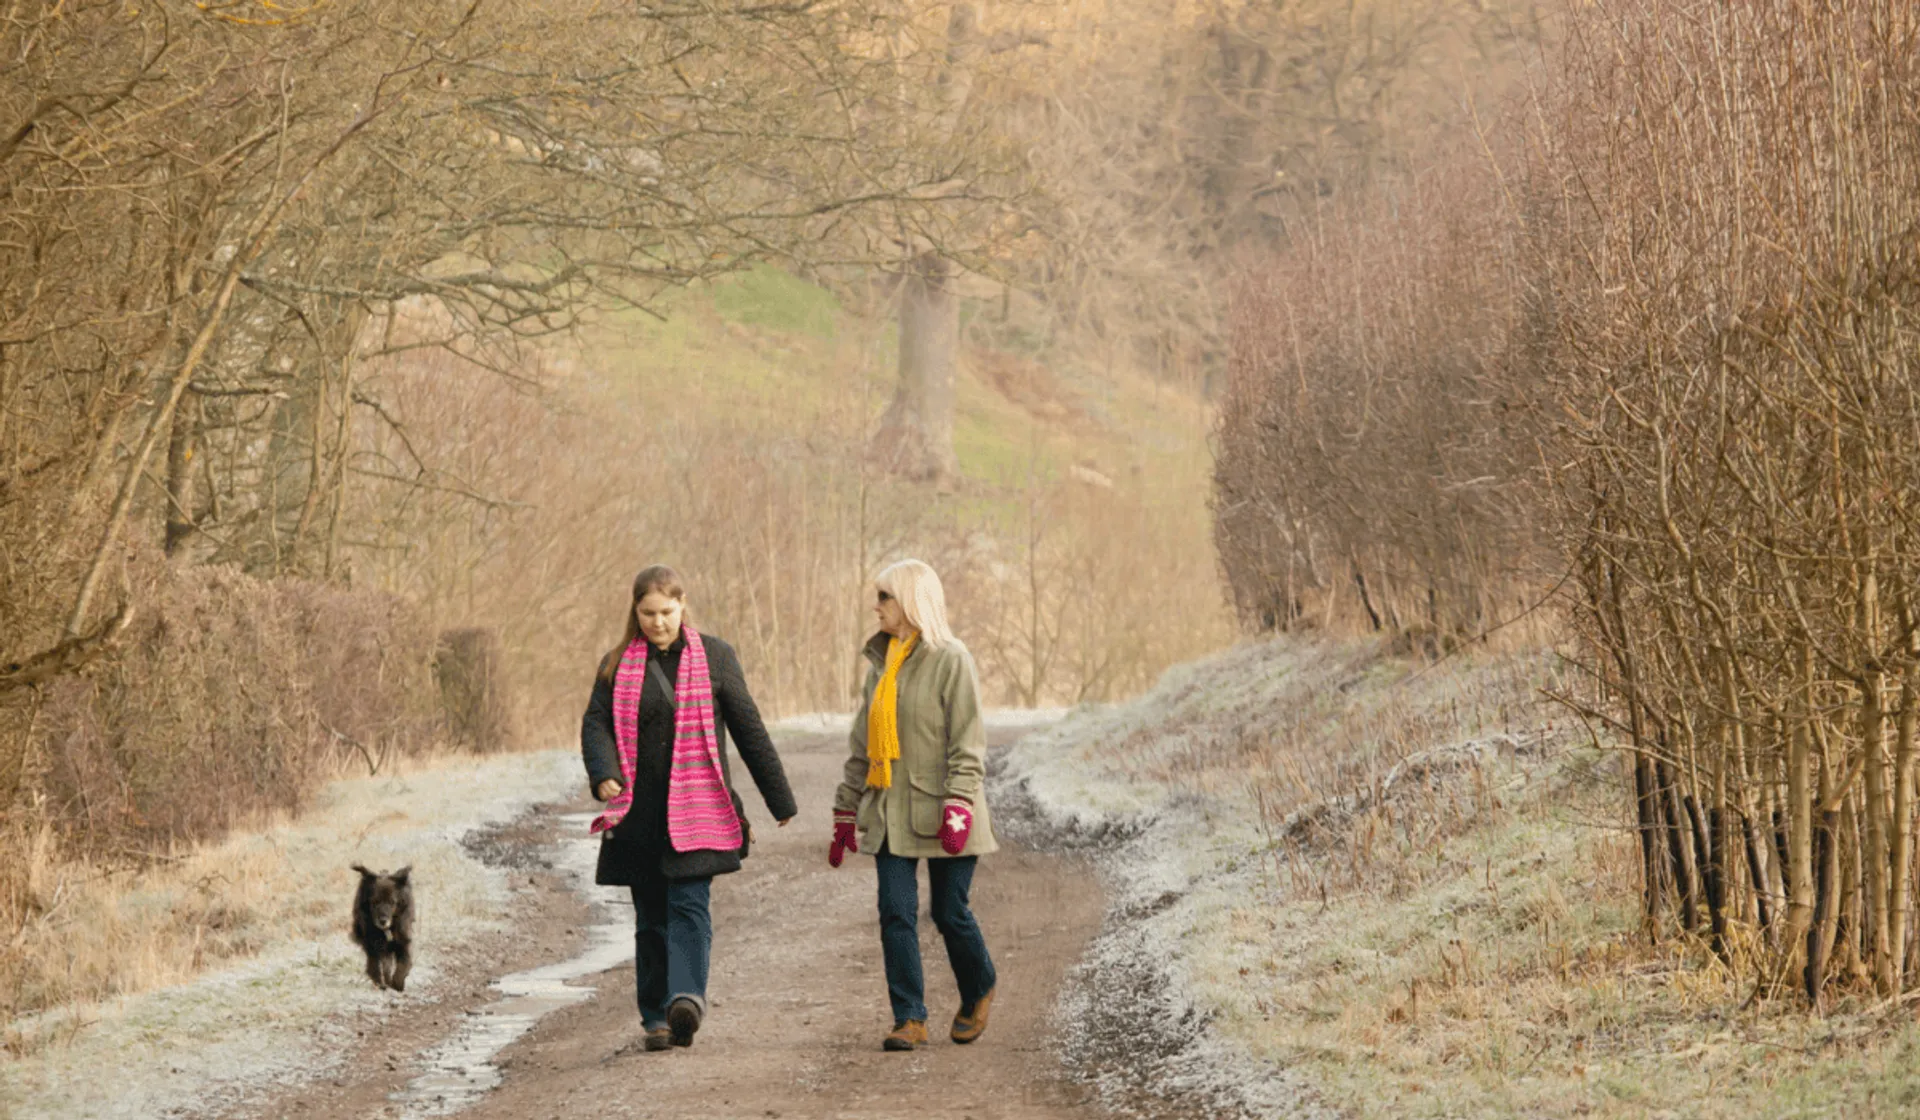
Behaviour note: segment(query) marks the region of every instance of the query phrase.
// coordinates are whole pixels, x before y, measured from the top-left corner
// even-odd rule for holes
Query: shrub
[[[1229,384],[1218,417],[1214,532],[1227,582],[1243,626],[1261,631],[1341,619],[1441,643],[1476,635],[1512,615],[1536,584],[1543,547],[1531,478],[1540,408],[1527,360],[1533,307],[1511,216],[1483,158],[1465,157],[1365,199],[1331,208],[1282,255],[1245,270],[1235,297]]]
[[[513,710],[507,698],[498,633],[487,628],[462,628],[443,631],[434,655],[433,671],[451,740],[472,750],[485,753],[509,748],[514,738]]]
[[[116,651],[81,673],[47,683],[29,729],[25,757],[39,762],[25,772],[15,803],[33,802],[69,851],[136,855],[219,834],[250,814],[297,808],[338,761],[361,752],[370,766],[387,753],[419,751],[435,741],[441,720],[430,670],[434,636],[421,617],[392,596],[292,579],[262,580],[226,567],[171,567],[154,552],[138,552],[130,561],[130,598],[141,606]]]

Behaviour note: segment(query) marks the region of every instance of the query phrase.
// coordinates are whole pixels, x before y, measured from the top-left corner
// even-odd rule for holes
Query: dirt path
[[[592,1000],[552,1013],[500,1056],[504,1084],[458,1115],[476,1118],[681,1117],[801,1120],[1056,1120],[1097,1116],[1083,1087],[1063,1077],[1054,1055],[1053,1011],[1064,975],[1099,927],[1103,904],[1095,878],[1084,865],[1007,846],[981,863],[973,900],[997,963],[1000,993],[989,1032],[969,1048],[947,1043],[944,1031],[957,1003],[943,951],[926,916],[923,872],[921,925],[935,1044],[912,1054],[883,1053],[878,1044],[889,1023],[876,921],[872,860],[858,855],[836,872],[825,865],[831,793],[844,757],[844,738],[814,734],[783,736],[780,748],[803,812],[786,830],[769,827],[753,796],[757,846],[744,872],[715,881],[715,941],[707,1020],[692,1049],[650,1053],[639,1050],[631,962],[589,980],[599,991]],[[467,1013],[489,1000],[476,987],[434,1008],[401,1014],[366,1038],[347,1075],[270,1102],[260,1114],[339,1120],[399,1113],[388,1096],[418,1072],[418,1057],[460,1019],[459,999],[471,1000]],[[513,966],[522,968],[544,939],[554,960],[579,950],[582,911],[549,894],[554,913],[536,921]],[[551,891],[535,872],[524,879],[531,891]]]

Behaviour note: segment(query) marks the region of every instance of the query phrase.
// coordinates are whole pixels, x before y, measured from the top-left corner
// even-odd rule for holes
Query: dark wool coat
[[[653,672],[646,673],[637,720],[635,794],[628,812],[619,825],[603,833],[596,877],[598,884],[631,886],[650,878],[693,879],[739,870],[739,853],[714,851],[676,852],[668,841],[666,804],[675,719],[670,695]],[[713,689],[717,742],[729,791],[734,789],[728,747],[730,734],[769,812],[777,821],[796,815],[797,809],[783,768],[747,686],[737,654],[725,641],[702,633]],[[581,729],[582,754],[591,792],[606,778],[623,782],[613,724],[613,684],[597,675]],[[650,650],[669,681],[676,681],[684,634],[666,651]]]

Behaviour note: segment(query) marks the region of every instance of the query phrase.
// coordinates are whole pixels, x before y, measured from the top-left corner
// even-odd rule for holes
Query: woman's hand
[[[943,850],[950,856],[959,856],[966,847],[973,823],[973,810],[970,800],[958,797],[949,797],[944,802],[942,823],[938,835]]]
[[[828,859],[830,867],[839,868],[847,851],[858,852],[858,841],[855,815],[852,811],[836,810],[833,815],[834,827],[834,836],[829,848]]]
[[[784,828],[794,817],[790,815],[789,817],[781,819],[777,821],[777,826]]]
[[[609,801],[619,794],[623,788],[620,781],[613,779],[604,779],[595,787],[595,795],[597,799],[603,802]]]

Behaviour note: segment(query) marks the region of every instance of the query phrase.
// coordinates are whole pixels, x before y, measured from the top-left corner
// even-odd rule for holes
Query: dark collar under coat
[[[892,639],[891,635],[884,631],[878,631],[870,638],[863,648],[863,655],[879,669],[884,672],[889,643]],[[928,643],[923,640],[916,643],[913,649],[909,651],[907,660],[913,660]]]

